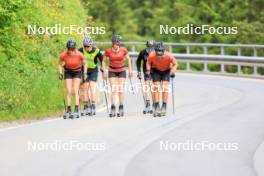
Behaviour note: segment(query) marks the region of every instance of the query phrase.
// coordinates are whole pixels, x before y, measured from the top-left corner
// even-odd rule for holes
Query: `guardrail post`
[[[226,72],[225,71],[225,67],[224,63],[220,63],[222,64],[219,66],[221,66],[220,71],[222,73]]]
[[[253,68],[253,75],[257,76],[258,74],[258,70],[256,69],[258,69],[257,65],[254,65]]]
[[[186,48],[186,54],[190,54],[190,46],[187,45]]]
[[[237,74],[240,75],[242,74],[241,69],[241,65],[239,64],[237,64]]]
[[[186,71],[189,72],[190,70],[190,62],[187,61],[186,64]]]
[[[169,52],[173,53],[171,52],[174,52],[172,50],[172,46],[170,44],[169,48]]]
[[[204,62],[204,72],[208,72],[208,67],[207,62]]]
[[[207,56],[208,52],[207,47],[205,45],[203,48],[205,56],[206,54]]]
[[[221,55],[225,55],[224,46],[221,46]]]
[[[133,43],[131,46],[131,50],[132,52],[136,52],[135,45]]]
[[[258,56],[257,51],[257,49],[255,48],[253,48],[254,53],[254,57],[257,57]]]
[[[237,56],[241,56],[241,48],[237,48]]]

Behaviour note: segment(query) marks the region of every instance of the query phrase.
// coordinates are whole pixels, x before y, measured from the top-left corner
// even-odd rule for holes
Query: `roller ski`
[[[117,113],[117,117],[123,117],[124,115],[124,109],[123,105],[120,105],[119,108],[119,112]]]
[[[71,119],[75,119],[80,117],[80,113],[79,112],[76,112],[72,113],[70,117]]]
[[[113,105],[112,104],[111,109],[109,116],[111,118],[116,116],[116,112],[115,105]]]

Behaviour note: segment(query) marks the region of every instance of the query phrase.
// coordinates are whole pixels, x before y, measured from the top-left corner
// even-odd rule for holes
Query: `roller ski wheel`
[[[109,116],[111,118],[116,116],[116,114],[114,114],[110,113]]]

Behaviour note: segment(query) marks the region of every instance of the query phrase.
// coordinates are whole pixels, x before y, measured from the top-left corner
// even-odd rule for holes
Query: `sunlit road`
[[[110,119],[104,110],[98,113],[96,117],[91,118],[87,117],[73,120],[56,119],[7,130],[0,131],[0,176],[7,176],[137,176],[158,176],[162,175],[171,176],[252,176],[256,175],[253,165],[253,159],[255,151],[264,139],[264,81],[239,78],[178,74],[175,79],[175,90],[176,94],[175,101],[175,115],[172,115],[171,104],[169,107],[167,117],[153,117],[149,115],[142,116],[143,100],[139,91],[135,95],[128,93],[125,108],[125,117]],[[189,142],[197,143],[205,141],[215,144],[221,143],[226,144],[235,143],[238,150],[189,150],[185,149],[177,150],[162,150],[161,143],[176,144]],[[41,144],[56,142],[66,144],[72,141],[82,144],[98,145],[89,151],[75,148],[69,151],[56,149],[33,151],[28,144],[33,142]],[[135,78],[132,82],[138,82]]]

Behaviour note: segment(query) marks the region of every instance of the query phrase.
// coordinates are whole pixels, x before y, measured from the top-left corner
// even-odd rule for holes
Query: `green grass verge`
[[[71,37],[80,43],[82,36],[77,36],[77,34],[69,35],[27,35],[27,25],[50,26],[57,24],[64,26],[74,25],[83,26],[86,20],[85,13],[79,0],[48,0],[50,1],[42,0],[31,1],[23,0],[16,1],[14,0],[0,1],[0,9],[6,9],[5,14],[0,16],[0,75],[0,121],[8,121],[22,119],[34,119],[59,114],[57,113],[63,111],[63,101],[60,92],[59,81],[57,77],[57,69],[56,65],[60,53],[64,50],[66,41]]]

